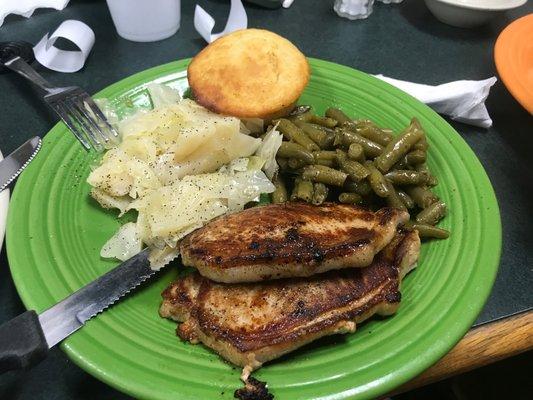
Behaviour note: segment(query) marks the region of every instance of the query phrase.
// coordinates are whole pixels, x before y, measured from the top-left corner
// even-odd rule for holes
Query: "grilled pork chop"
[[[244,367],[243,380],[247,378],[251,371],[258,368],[265,362],[281,356],[323,336],[355,331],[356,324],[375,314],[390,315],[397,310],[401,297],[399,288],[402,277],[413,268],[418,258],[420,243],[417,231],[402,231],[376,256],[370,267],[336,270],[306,278],[296,278],[257,283],[223,284],[213,282],[195,272],[172,283],[162,294],[163,299],[159,315],[181,322],[176,333],[183,339],[195,343],[201,342],[234,364]]]
[[[302,203],[289,202],[252,208],[216,219],[190,234],[182,241],[181,248],[182,261],[184,265],[196,267],[201,275],[215,281],[228,283],[249,282],[291,277],[304,277],[334,269],[369,266],[375,256],[393,237],[398,226],[407,221],[409,217],[407,212],[392,208],[383,208],[375,213],[359,206],[328,203],[318,206]]]

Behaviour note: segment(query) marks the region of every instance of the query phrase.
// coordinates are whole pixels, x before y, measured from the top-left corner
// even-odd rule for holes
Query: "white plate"
[[[2,248],[5,231],[7,217],[9,202],[9,189],[6,189],[0,193],[0,251]],[[3,158],[2,152],[0,150],[0,160],[4,159]]]

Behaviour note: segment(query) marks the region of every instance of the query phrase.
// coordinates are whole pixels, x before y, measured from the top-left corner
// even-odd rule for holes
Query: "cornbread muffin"
[[[288,40],[272,32],[258,29],[246,29],[234,32],[213,42],[194,57],[188,68],[188,76],[189,84],[197,102],[214,112],[244,118],[259,118],[268,119],[283,115],[292,109],[309,80],[310,68],[304,55]]]

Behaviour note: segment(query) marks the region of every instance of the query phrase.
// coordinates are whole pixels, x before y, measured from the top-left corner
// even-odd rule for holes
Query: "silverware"
[[[111,126],[97,105],[87,92],[80,88],[75,86],[63,87],[55,87],[48,82],[29,65],[18,56],[7,61],[3,65],[29,80],[39,88],[44,95],[43,99],[60,117],[67,126],[87,151],[93,148],[97,151],[101,151],[117,140],[118,134],[115,129]]]
[[[32,160],[39,151],[41,147],[41,139],[37,136],[30,139],[2,160],[0,162],[0,192],[4,190],[26,167]]]
[[[149,251],[145,250],[121,264],[112,270],[77,291],[60,302],[38,315],[35,311],[29,310],[0,326],[0,374],[9,370],[19,369],[36,364],[45,357],[49,349],[83,326],[91,318],[107,308],[151,276],[157,271],[150,269],[148,257]]]

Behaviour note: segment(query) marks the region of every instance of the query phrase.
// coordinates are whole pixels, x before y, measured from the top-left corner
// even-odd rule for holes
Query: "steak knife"
[[[151,276],[157,272],[151,268],[148,258],[150,252],[146,249],[80,289],[45,311],[38,315],[33,309],[27,311],[0,326],[0,373],[32,366],[44,359],[50,349],[74,332],[81,328],[89,319],[107,308]]]
[[[41,139],[36,136],[27,141],[6,157],[0,162],[0,192],[2,191],[22,172],[35,156],[41,148]]]

